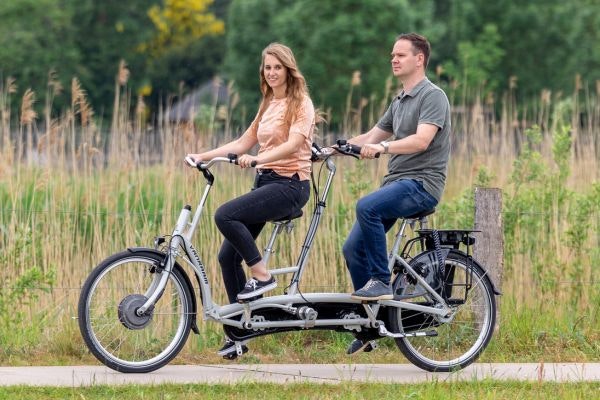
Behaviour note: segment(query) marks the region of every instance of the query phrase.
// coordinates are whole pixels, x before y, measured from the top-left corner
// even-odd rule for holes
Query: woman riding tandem
[[[272,43],[263,50],[259,75],[262,99],[255,119],[241,137],[213,150],[197,154],[189,154],[196,162],[205,161],[232,153],[240,155],[237,163],[243,168],[251,167],[256,161],[257,173],[253,188],[250,192],[220,205],[215,214],[215,223],[225,238],[218,255],[229,302],[248,301],[276,287],[277,283],[267,270],[255,241],[267,221],[283,219],[297,213],[308,201],[310,192],[311,148],[315,123],[315,111],[303,76],[298,68],[292,51],[282,44]],[[232,341],[229,347],[227,342],[219,353],[227,357],[229,350],[236,351]],[[251,278],[247,281],[242,265],[242,259],[250,269]],[[247,154],[258,142],[259,150],[256,156]]]

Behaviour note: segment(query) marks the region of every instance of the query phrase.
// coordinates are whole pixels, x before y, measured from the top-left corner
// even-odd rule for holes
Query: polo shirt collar
[[[414,97],[427,85],[429,81],[427,77],[426,77],[420,81],[411,91],[410,93],[405,93],[403,89],[400,94],[397,96],[400,100],[401,99],[407,96]]]

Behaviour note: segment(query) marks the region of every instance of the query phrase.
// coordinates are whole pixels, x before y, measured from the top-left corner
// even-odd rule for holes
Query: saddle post
[[[287,222],[273,222],[274,226],[269,240],[264,250],[263,259],[267,266],[271,255],[276,251],[273,249],[275,241],[277,237],[282,230],[285,223]]]
[[[419,218],[418,221],[419,225],[419,229],[424,230],[422,229],[427,229],[428,225],[428,216],[426,215],[424,216]]]
[[[413,231],[417,222],[420,230],[427,229],[428,221],[428,216],[434,213],[436,209],[430,209],[432,210],[427,210],[414,215],[408,216],[400,219],[400,227],[397,232],[392,246],[388,255],[388,267],[391,272],[394,267],[399,249],[401,244],[404,237],[406,237],[405,232],[407,226],[410,226]]]

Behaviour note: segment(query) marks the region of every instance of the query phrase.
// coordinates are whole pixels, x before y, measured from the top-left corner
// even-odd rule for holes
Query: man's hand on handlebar
[[[380,155],[382,151],[382,145],[378,144],[364,144],[361,149],[360,154],[360,158],[363,159],[369,159],[378,158]]]
[[[363,146],[359,146],[351,143],[343,139],[338,139],[336,145],[332,147],[338,152],[343,154],[352,156],[356,158],[366,158],[368,159],[379,158],[381,153],[377,147],[377,145],[373,145],[367,144]],[[367,148],[365,147],[370,146]]]

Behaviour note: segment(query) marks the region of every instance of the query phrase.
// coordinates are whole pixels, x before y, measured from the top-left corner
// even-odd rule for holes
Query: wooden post
[[[474,228],[481,231],[476,234],[476,241],[473,256],[487,271],[493,283],[498,291],[502,292],[503,262],[503,236],[502,217],[501,213],[502,207],[502,194],[500,189],[494,188],[481,188],[477,187],[475,190],[475,205]],[[500,316],[500,298],[496,296],[497,308],[496,330],[498,328]]]

